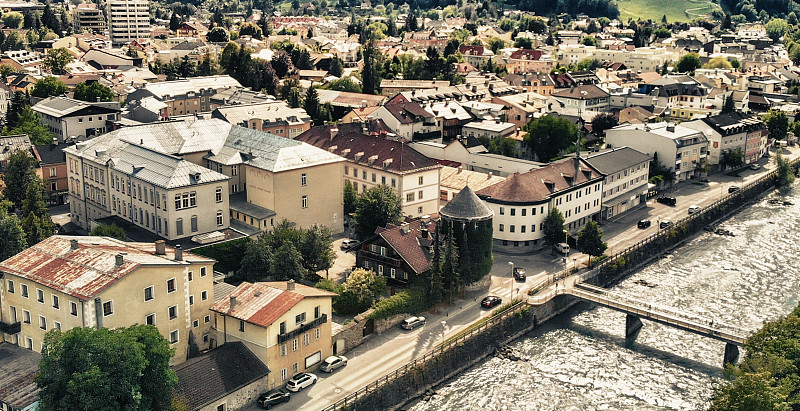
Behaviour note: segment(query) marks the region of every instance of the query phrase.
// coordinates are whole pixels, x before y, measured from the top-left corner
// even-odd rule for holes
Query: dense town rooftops
[[[286,102],[280,101],[269,102],[229,106],[216,108],[212,114],[213,118],[221,118],[232,124],[240,125],[245,124],[252,120],[258,119],[269,125],[298,125],[310,122],[311,119],[303,108],[290,108]]]
[[[238,81],[227,75],[218,75],[214,76],[196,77],[178,80],[153,83],[145,83],[142,88],[148,91],[154,95],[161,98],[166,98],[172,96],[184,95],[192,92],[197,93],[207,89],[210,90],[217,90],[227,88],[244,88]]]
[[[606,98],[610,95],[605,91],[594,85],[591,84],[587,85],[580,85],[552,93],[553,97],[567,98],[571,99],[586,100]]]
[[[749,131],[766,129],[764,122],[756,116],[738,112],[719,114],[719,115],[702,118],[701,120],[720,134],[724,136]]]
[[[505,181],[499,183],[480,190],[476,194],[488,201],[493,201],[505,203],[540,203],[548,200],[559,193],[585,183],[601,179],[604,175],[582,159],[568,158],[550,164],[544,167],[532,170],[523,174],[515,173],[507,177]],[[579,171],[576,176],[575,161],[579,161]]]
[[[650,161],[652,157],[629,147],[619,147],[611,150],[591,155],[586,158],[586,162],[602,173],[608,175],[631,167],[644,162]]]
[[[708,141],[702,132],[684,126],[663,122],[659,123],[633,124],[621,125],[613,128],[612,130],[632,131],[637,130],[673,140],[678,148],[688,145],[697,144]],[[642,138],[648,138],[647,134],[642,134]]]
[[[284,282],[259,282],[255,283],[243,282],[234,291],[230,293],[227,299],[223,299],[212,306],[210,310],[264,327],[268,327],[303,299],[307,297],[334,297],[335,293],[304,285]]]
[[[402,124],[410,124],[422,121],[433,116],[419,104],[415,102],[411,102],[409,103],[392,104],[384,106],[386,110],[388,110],[390,114]]]
[[[126,242],[108,237],[86,236],[70,236],[54,235],[1,262],[0,271],[18,276],[83,300],[88,300],[133,272],[141,266],[177,266],[195,262],[213,263],[213,260],[183,251],[181,260],[175,259],[175,248],[165,246],[165,254],[159,255],[156,251],[156,243],[144,243]]]

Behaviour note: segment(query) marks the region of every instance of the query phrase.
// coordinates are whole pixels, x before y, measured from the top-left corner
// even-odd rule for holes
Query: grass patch
[[[620,0],[617,2],[620,12],[620,21],[627,21],[629,17],[635,20],[641,18],[642,20],[651,19],[660,23],[662,16],[666,15],[668,22],[685,21],[690,21],[699,14],[710,14],[715,6],[709,1],[699,0]],[[686,9],[692,14],[692,17],[687,16]]]

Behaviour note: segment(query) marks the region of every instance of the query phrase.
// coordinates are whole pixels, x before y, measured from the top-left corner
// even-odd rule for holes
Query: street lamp
[[[511,267],[510,285],[511,289],[511,298],[513,301],[513,296],[514,276],[514,263],[509,261],[508,263]]]
[[[446,322],[447,321],[443,320],[441,322],[443,328],[442,330],[441,337],[443,341],[444,339],[446,328]]]
[[[573,257],[573,269],[574,269],[578,268],[576,267],[577,263],[576,264],[577,257]],[[588,257],[591,258],[591,256]]]

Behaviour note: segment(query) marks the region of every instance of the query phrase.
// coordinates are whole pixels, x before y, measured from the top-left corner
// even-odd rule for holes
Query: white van
[[[569,254],[570,250],[569,244],[565,243],[559,243],[554,245],[554,250],[559,253],[564,254]]]

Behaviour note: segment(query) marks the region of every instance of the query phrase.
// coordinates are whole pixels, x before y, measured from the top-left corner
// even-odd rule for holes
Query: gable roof
[[[9,343],[1,343],[0,348],[0,403],[6,404],[14,409],[25,409],[39,400],[39,388],[34,379],[39,372],[39,363],[42,357],[40,353]]]
[[[396,119],[402,124],[412,124],[416,122],[420,122],[427,118],[431,117],[432,114],[428,112],[421,106],[417,103],[412,102],[408,103],[402,103],[386,105],[382,108],[386,110]]]
[[[545,53],[540,50],[524,49],[520,49],[513,52],[510,56],[511,59],[528,60],[539,60]]]
[[[609,94],[600,88],[591,84],[586,85],[580,85],[557,91],[551,94],[553,97],[557,97],[575,99],[584,100],[609,97]]]
[[[197,410],[258,380],[267,376],[270,372],[266,365],[240,341],[227,343],[198,357],[190,359],[173,367],[178,379],[175,395],[186,403],[188,410]]]
[[[585,161],[604,174],[609,175],[632,167],[643,162],[651,161],[652,157],[635,149],[628,147],[619,147],[611,150],[591,155]]]
[[[211,310],[263,327],[268,327],[272,324],[304,298],[309,297],[335,297],[335,293],[295,283],[295,290],[287,290],[285,285],[282,289],[275,287],[276,283],[259,282],[255,283],[243,282],[229,294],[228,298],[217,302],[212,306]]]
[[[533,203],[545,201],[562,191],[567,190],[577,185],[602,178],[603,174],[589,164],[583,159],[577,159],[572,157],[551,163],[544,167],[532,170],[523,174],[515,173],[507,177],[505,181],[499,183],[480,190],[476,194],[488,201],[493,201],[511,203]],[[575,161],[579,161],[580,172],[575,176]]]
[[[122,111],[118,108],[118,103],[112,102],[105,102],[91,103],[61,96],[53,96],[40,101],[32,107],[33,110],[56,117],[62,117],[77,113],[87,108],[92,107],[99,109],[98,113],[113,113]]]
[[[427,223],[422,219],[410,219],[401,225],[388,224],[385,228],[380,227],[376,229],[376,235],[381,238],[418,274],[430,269],[432,253],[428,249],[433,242],[434,235],[438,227],[438,221],[431,221]],[[427,238],[423,236],[422,227],[427,224]]]
[[[47,165],[66,163],[66,156],[63,149],[71,145],[66,143],[62,143],[60,144],[39,145],[34,147],[39,156],[40,164]]]

